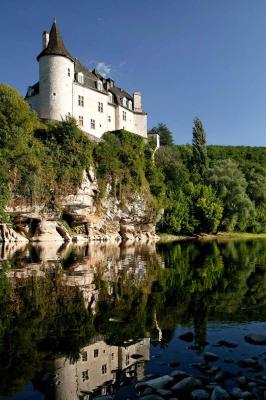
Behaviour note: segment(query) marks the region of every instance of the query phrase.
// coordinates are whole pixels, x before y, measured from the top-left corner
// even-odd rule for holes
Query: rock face
[[[24,236],[17,232],[10,226],[7,224],[0,224],[0,242],[28,242],[28,239]]]
[[[31,237],[31,241],[43,242],[50,241],[58,241],[62,242],[67,241],[71,241],[71,237],[65,227],[60,223],[56,221],[48,221],[44,220],[39,222],[35,231],[34,236]]]
[[[39,242],[48,241],[66,242],[71,241],[77,242],[94,241],[111,241],[148,242],[158,240],[153,222],[155,216],[151,216],[150,208],[147,201],[143,196],[137,193],[129,195],[127,199],[119,200],[112,195],[111,185],[107,185],[106,192],[104,196],[100,198],[98,184],[94,170],[91,167],[88,171],[84,171],[82,182],[76,193],[68,195],[62,198],[58,199],[57,211],[49,212],[45,209],[44,205],[31,206],[22,199],[13,198],[7,208],[7,212],[13,217],[15,227],[13,228],[6,226],[1,230],[0,241],[6,242],[17,241],[35,241]],[[68,224],[72,230],[65,228]],[[65,220],[67,224],[63,224]]]

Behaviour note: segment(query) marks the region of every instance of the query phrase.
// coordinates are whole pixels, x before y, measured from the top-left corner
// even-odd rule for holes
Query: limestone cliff
[[[0,242],[10,242],[28,241],[37,242],[54,241],[61,242],[110,241],[153,241],[158,239],[148,203],[144,196],[136,193],[129,195],[127,199],[119,200],[111,194],[111,187],[107,187],[105,195],[100,198],[98,184],[94,169],[90,167],[89,171],[84,171],[82,182],[76,193],[58,199],[56,208],[48,211],[44,205],[33,206],[29,204],[22,198],[13,197],[6,210],[11,217],[13,222],[12,226],[5,224],[0,224]]]

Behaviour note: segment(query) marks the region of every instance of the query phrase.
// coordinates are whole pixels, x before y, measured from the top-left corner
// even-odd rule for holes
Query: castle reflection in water
[[[150,339],[146,338],[135,343],[119,346],[108,345],[104,340],[98,339],[82,349],[80,358],[77,362],[73,363],[68,359],[63,357],[55,360],[55,391],[54,395],[56,400],[77,400],[81,398],[90,399],[98,395],[103,395],[112,394],[116,392],[120,385],[128,379],[134,378],[140,380],[144,378],[144,368],[145,362],[149,360]]]

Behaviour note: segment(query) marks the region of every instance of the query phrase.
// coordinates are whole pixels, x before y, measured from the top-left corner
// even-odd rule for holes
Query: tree
[[[208,160],[206,142],[206,136],[205,131],[203,125],[201,121],[197,116],[194,120],[193,133],[192,145],[193,147],[193,164],[195,172],[197,172],[203,180],[205,180],[206,174],[206,172],[208,168]]]
[[[164,146],[158,149],[155,154],[155,162],[156,168],[159,168],[163,173],[165,178],[165,182],[169,190],[176,190],[183,187],[185,183],[189,182],[189,172],[183,163],[179,156],[179,154],[175,146],[169,147]]]
[[[159,123],[157,127],[152,128],[148,133],[149,134],[158,134],[160,137],[160,146],[172,146],[174,143],[173,139],[173,135],[172,133],[164,123]]]
[[[198,232],[212,233],[216,233],[221,221],[223,210],[222,203],[217,197],[214,191],[211,186],[208,186],[200,184],[196,186],[196,194],[195,199],[193,203],[193,213],[195,217],[198,222],[197,227]]]
[[[252,224],[255,216],[255,209],[254,205],[246,193],[247,186],[247,182],[244,175],[235,161],[228,159],[230,160],[218,160],[215,164],[209,171],[208,176],[208,181],[216,191],[218,198],[223,201],[224,211],[222,221],[222,227],[227,230],[231,231],[235,229],[243,231]]]

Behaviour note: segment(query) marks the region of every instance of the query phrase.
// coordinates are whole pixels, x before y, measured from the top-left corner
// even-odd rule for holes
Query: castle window
[[[83,352],[82,353],[82,361],[85,362],[87,361],[87,352],[85,351]]]
[[[128,102],[128,107],[131,111],[132,109],[132,102],[130,99]]]
[[[79,72],[77,76],[77,79],[80,84],[84,85],[84,77],[83,73]]]
[[[79,116],[78,121],[79,119],[79,126],[83,126],[84,124],[83,116]]]
[[[88,370],[86,370],[82,372],[82,378],[83,382],[89,379],[88,372]]]
[[[102,102],[98,102],[98,112],[104,113],[103,112],[103,103]]]
[[[108,116],[108,122],[111,122],[111,116]]]
[[[94,358],[97,358],[99,354],[99,350],[97,349],[95,349],[94,352]]]
[[[78,98],[78,105],[84,107],[84,97],[79,95]]]
[[[112,93],[109,92],[108,95],[108,101],[109,103],[113,103],[113,97]]]
[[[122,100],[122,103],[124,107],[127,107],[127,98],[124,97]]]
[[[93,119],[91,119],[91,124],[90,122],[91,128],[91,129],[95,129],[95,120]],[[94,350],[94,355],[96,351],[97,351],[99,350]]]
[[[71,76],[70,69],[69,67],[68,69],[68,76],[70,77]]]
[[[97,89],[100,91],[104,90],[103,89],[103,85],[102,81],[98,80],[100,81],[97,81]]]
[[[126,358],[126,365],[129,365],[129,355],[127,353]]]
[[[107,372],[107,364],[103,364],[105,365],[102,365],[102,374],[106,374]]]
[[[126,121],[127,120],[126,116],[126,112],[124,110],[123,112],[123,116],[122,114],[123,121]]]

